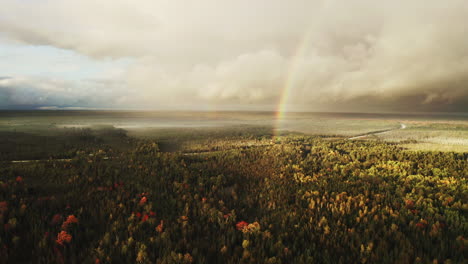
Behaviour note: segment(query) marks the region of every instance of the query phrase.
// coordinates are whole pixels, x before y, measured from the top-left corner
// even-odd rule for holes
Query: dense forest
[[[47,144],[56,155],[49,155],[47,147],[38,148],[28,143],[23,148],[34,150],[29,158],[36,159],[36,153],[46,152],[46,158],[64,156],[71,160],[49,160],[20,163],[11,163],[15,158],[28,157],[27,151],[17,149],[18,143],[3,143],[10,148],[2,153],[0,172],[0,262],[11,263],[272,263],[464,263],[468,255],[468,153],[408,151],[393,143],[291,135],[278,136],[235,133],[178,143],[178,149],[170,152],[161,151],[160,145],[168,144],[167,139],[131,138],[121,131],[111,132],[111,137],[91,131],[72,131],[68,141],[55,141]]]

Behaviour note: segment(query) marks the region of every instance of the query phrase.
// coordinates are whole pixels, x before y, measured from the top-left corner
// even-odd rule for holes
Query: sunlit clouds
[[[468,13],[468,2],[461,0],[436,1],[379,1],[363,0],[341,1],[178,1],[66,1],[60,0],[22,1],[4,0],[0,12],[0,77],[0,108],[76,107],[130,109],[237,109],[276,110],[281,101],[290,111],[465,111],[468,103],[468,34],[465,20]],[[19,47],[43,47],[24,53],[12,51]],[[288,89],[288,100],[280,100],[285,94]]]

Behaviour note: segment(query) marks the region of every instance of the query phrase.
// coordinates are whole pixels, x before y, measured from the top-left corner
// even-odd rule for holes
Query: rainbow
[[[282,123],[285,118],[285,115],[288,110],[288,102],[291,91],[296,86],[297,80],[297,75],[301,60],[304,56],[308,48],[310,39],[311,31],[307,31],[306,33],[300,41],[293,55],[290,60],[284,84],[281,91],[275,114],[274,138],[276,137],[278,132],[282,127]]]

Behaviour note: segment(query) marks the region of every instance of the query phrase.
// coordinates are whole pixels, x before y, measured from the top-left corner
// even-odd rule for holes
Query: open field
[[[21,113],[17,119],[12,113],[0,117],[0,263],[273,263],[463,263],[468,258],[468,152],[453,146],[466,147],[467,132],[466,121],[458,118],[433,120],[396,116],[378,116],[347,114],[298,114],[290,116],[279,125],[270,113],[201,113],[194,121],[185,114],[130,113],[119,119],[115,113],[78,114],[46,112],[47,117]],[[348,138],[365,134],[355,141]],[[426,144],[431,144],[429,151],[425,150]]]
[[[406,129],[394,130],[384,134],[378,135],[378,138],[390,142],[396,142],[407,148],[412,150],[445,151],[468,152],[468,122],[464,121],[452,122],[447,122],[409,121]]]
[[[163,143],[163,148],[169,147],[165,142],[170,141],[172,149],[184,139],[173,137],[174,132],[183,135],[190,140],[194,138],[200,138],[223,137],[224,133],[233,134],[246,129],[251,131],[256,129],[268,136],[293,132],[326,137],[349,138],[376,132],[393,130],[385,133],[364,137],[359,140],[382,140],[398,143],[409,149],[415,150],[467,152],[468,144],[468,116],[460,114],[445,115],[441,114],[370,114],[348,113],[287,113],[282,120],[277,120],[275,112],[170,112],[102,111],[0,111],[0,132],[25,133],[32,133],[36,135],[52,136],[61,131],[71,131],[82,128],[103,130],[113,128],[122,129],[134,137],[155,139]],[[406,129],[399,129],[403,123]]]

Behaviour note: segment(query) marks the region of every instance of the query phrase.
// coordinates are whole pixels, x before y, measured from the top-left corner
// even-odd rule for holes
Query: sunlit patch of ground
[[[377,139],[382,139],[386,141],[400,143],[402,147],[412,150],[431,151],[443,151],[468,152],[468,122],[462,121],[450,121],[446,122],[436,121],[409,121],[407,129],[394,130],[384,134],[377,135]]]
[[[288,130],[301,132],[310,135],[337,135],[346,137],[349,136],[356,136],[376,131],[392,129],[396,129],[400,127],[399,122],[394,120],[384,120],[349,118],[351,119],[339,118],[309,118],[311,119],[299,120],[288,120],[284,122],[283,127]]]
[[[245,142],[244,146],[239,146],[238,142],[232,144],[225,140],[227,135],[233,139],[241,136],[262,134],[271,137],[293,133],[301,133],[308,135],[320,136],[325,138],[363,140],[382,140],[399,144],[404,147],[413,150],[455,151],[466,152],[468,147],[468,115],[386,114],[342,113],[287,113],[279,120],[274,112],[170,112],[92,111],[14,111],[12,112],[0,112],[0,132],[13,133],[31,133],[44,136],[56,136],[65,131],[72,133],[77,133],[81,130],[123,129],[129,136],[151,138],[158,141],[162,150],[167,151],[177,151],[183,149],[189,149],[194,152],[199,151],[207,151],[209,145],[209,150],[223,150],[261,144],[257,142]],[[200,142],[195,145],[193,139],[209,138],[206,142]],[[402,124],[407,126],[402,130]]]
[[[434,144],[436,143],[415,143],[411,144],[401,144],[402,147],[414,151],[433,151],[452,152],[456,152],[463,153],[468,152],[468,145],[463,146],[461,145],[436,144]]]

